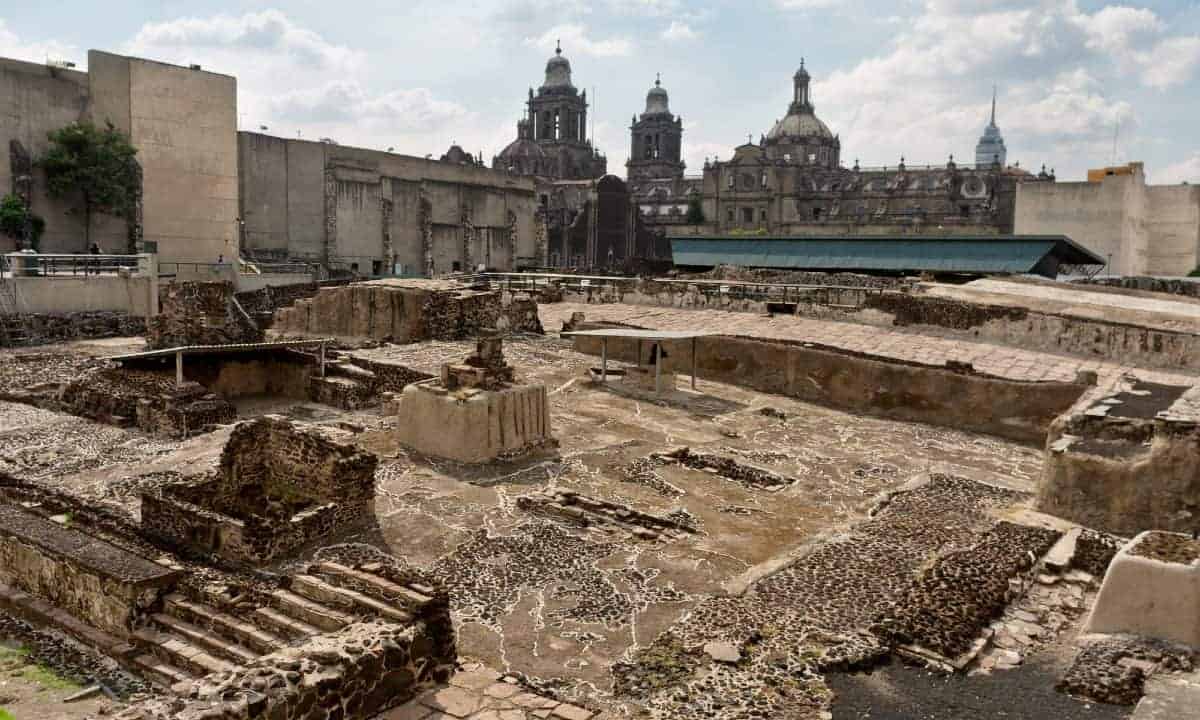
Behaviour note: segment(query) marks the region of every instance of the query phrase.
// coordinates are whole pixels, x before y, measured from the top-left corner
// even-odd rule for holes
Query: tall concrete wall
[[[93,118],[98,124],[109,120],[129,134],[143,169],[143,240],[157,242],[161,262],[214,262],[220,256],[233,257],[238,246],[238,178],[236,81],[233,77],[153,61],[89,51],[89,75],[93,89]]]
[[[239,132],[242,216],[246,222],[245,247],[262,255],[323,260],[357,267],[363,274],[396,270],[411,275],[438,274],[481,264],[500,269],[514,268],[519,260],[537,258],[534,217],[537,208],[533,181],[474,166],[449,163],[365,149]]]
[[[236,81],[233,77],[98,51],[89,51],[87,73],[0,58],[0,152],[0,195],[13,192],[11,141],[17,141],[35,161],[47,151],[47,134],[73,122],[90,121],[101,127],[108,122],[129,136],[143,170],[142,227],[144,240],[157,242],[161,261],[214,261],[221,253],[230,258],[237,248],[238,184],[236,133]],[[41,249],[47,252],[85,252],[88,244],[78,199],[51,200],[46,194],[44,175],[34,170],[32,208],[48,222]],[[91,236],[108,253],[126,252],[129,244],[126,220],[98,213],[92,217]]]
[[[89,78],[86,73],[0,58],[0,196],[17,191],[13,170],[14,163],[12,142],[16,141],[32,161],[40,158],[47,151],[49,133],[71,123],[87,119],[90,105]],[[41,246],[44,252],[72,253],[86,251],[84,217],[73,200],[49,198],[43,172],[34,167],[31,199],[33,212],[47,220]],[[126,231],[123,221],[97,214],[92,220],[92,239],[100,243],[105,252],[119,252],[125,248]],[[0,238],[0,251],[17,249],[9,237]]]
[[[1024,183],[1018,186],[1016,208],[1015,230],[1016,234],[1063,234],[1103,257],[1112,259],[1107,274],[1132,275],[1185,275],[1200,265],[1200,188],[1188,186],[1148,186],[1139,163],[1132,174],[1107,176],[1099,183]]]

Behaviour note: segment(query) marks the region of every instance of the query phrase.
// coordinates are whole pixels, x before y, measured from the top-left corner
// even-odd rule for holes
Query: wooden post
[[[697,369],[697,358],[696,354],[697,350],[697,341],[694,336],[691,341],[692,366],[691,389],[696,391]]]
[[[660,342],[656,340],[654,343],[654,348],[653,352],[657,351],[657,355],[655,358],[655,394],[661,394],[661,369],[663,362],[662,351],[662,347]]]
[[[601,382],[606,382],[607,376],[607,367],[608,347],[607,349],[608,338],[605,336],[602,340],[602,365]]]
[[[177,387],[181,387],[184,383],[183,366],[183,355],[182,351],[176,351],[175,355],[176,375],[176,383]]]
[[[326,345],[324,341],[319,343],[320,378],[326,377]]]

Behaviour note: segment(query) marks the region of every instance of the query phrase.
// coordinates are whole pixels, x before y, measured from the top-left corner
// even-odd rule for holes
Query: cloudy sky
[[[630,117],[643,109],[645,93],[660,71],[674,111],[684,117],[686,161],[695,172],[709,156],[725,157],[750,134],[756,139],[787,109],[792,74],[803,56],[813,77],[816,112],[841,138],[846,164],[944,163],[949,154],[968,160],[986,121],[993,83],[999,88],[999,122],[1009,147],[1009,161],[1036,170],[1044,163],[1064,179],[1081,179],[1088,167],[1142,159],[1153,182],[1200,181],[1200,19],[1200,1],[1127,0],[1127,4],[1082,0],[383,0],[368,2],[213,0],[61,0],[53,3],[17,0],[0,6],[0,55],[42,62],[48,57],[86,64],[86,49],[95,48],[179,63],[191,63],[238,76],[241,125],[250,130],[265,124],[273,134],[318,138],[421,155],[442,153],[453,141],[489,159],[514,137],[529,86],[538,86],[558,38],[573,66],[575,84],[593,97],[597,145],[608,155],[610,171],[624,175]]]

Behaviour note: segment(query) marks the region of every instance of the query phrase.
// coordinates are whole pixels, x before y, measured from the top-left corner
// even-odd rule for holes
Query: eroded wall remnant
[[[268,416],[238,425],[224,448],[219,469],[214,474],[168,483],[142,495],[142,528],[149,536],[196,553],[214,556],[231,563],[257,565],[279,560],[313,541],[359,525],[374,517],[374,473],[378,458],[347,442],[347,433],[328,428],[295,424],[280,416]]]
[[[276,313],[273,329],[284,335],[359,337],[403,343],[432,339],[444,340],[471,337],[487,327],[512,332],[542,333],[535,300],[524,294],[472,290],[454,282],[425,280],[380,280],[332,288],[322,288],[313,298],[302,300]]]
[[[232,283],[218,281],[214,282],[181,282],[162,285],[159,299],[160,313],[147,322],[147,349],[156,349],[195,345],[210,345],[260,342],[263,338],[262,332],[236,300]]]
[[[928,423],[996,435],[1024,442],[1043,442],[1052,421],[1072,406],[1091,385],[1085,377],[1073,382],[1029,382],[1004,379],[979,373],[968,365],[953,362],[943,366],[924,365],[883,357],[866,355],[814,344],[721,335],[695,339],[697,373],[701,378],[747,387],[762,392],[783,395],[827,406],[894,419]],[[692,341],[665,341],[666,358],[662,371],[690,372],[692,365]],[[637,341],[612,337],[608,341],[608,359],[636,362]],[[574,349],[593,355],[601,355],[600,338],[575,336]],[[573,330],[598,329],[612,324],[592,324],[585,321],[573,323]]]
[[[515,381],[513,369],[504,361],[501,337],[493,335],[478,340],[476,352],[463,362],[443,365],[440,379],[409,385],[400,398],[398,431],[401,443],[423,453],[467,463],[487,462],[502,456],[513,456],[552,444],[548,396],[542,384],[521,384]]]
[[[1053,423],[1048,435],[1046,456],[1037,502],[1038,509],[1096,529],[1128,537],[1147,530],[1187,532],[1200,528],[1200,453],[1200,389],[1152,384],[1133,379],[1123,390],[1067,413]]]

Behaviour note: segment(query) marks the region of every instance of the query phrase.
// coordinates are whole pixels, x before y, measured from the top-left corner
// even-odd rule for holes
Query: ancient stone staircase
[[[327,561],[309,566],[307,573],[291,576],[290,588],[271,591],[265,603],[249,611],[227,611],[176,592],[165,597],[162,612],[150,615],[145,624],[134,631],[130,641],[140,652],[131,660],[133,668],[155,684],[178,689],[193,680],[212,673],[233,670],[261,656],[304,641],[316,635],[334,632],[363,619],[378,618],[400,624],[412,622],[422,606],[432,600],[432,588],[399,585],[378,574],[373,566],[356,569]]]

